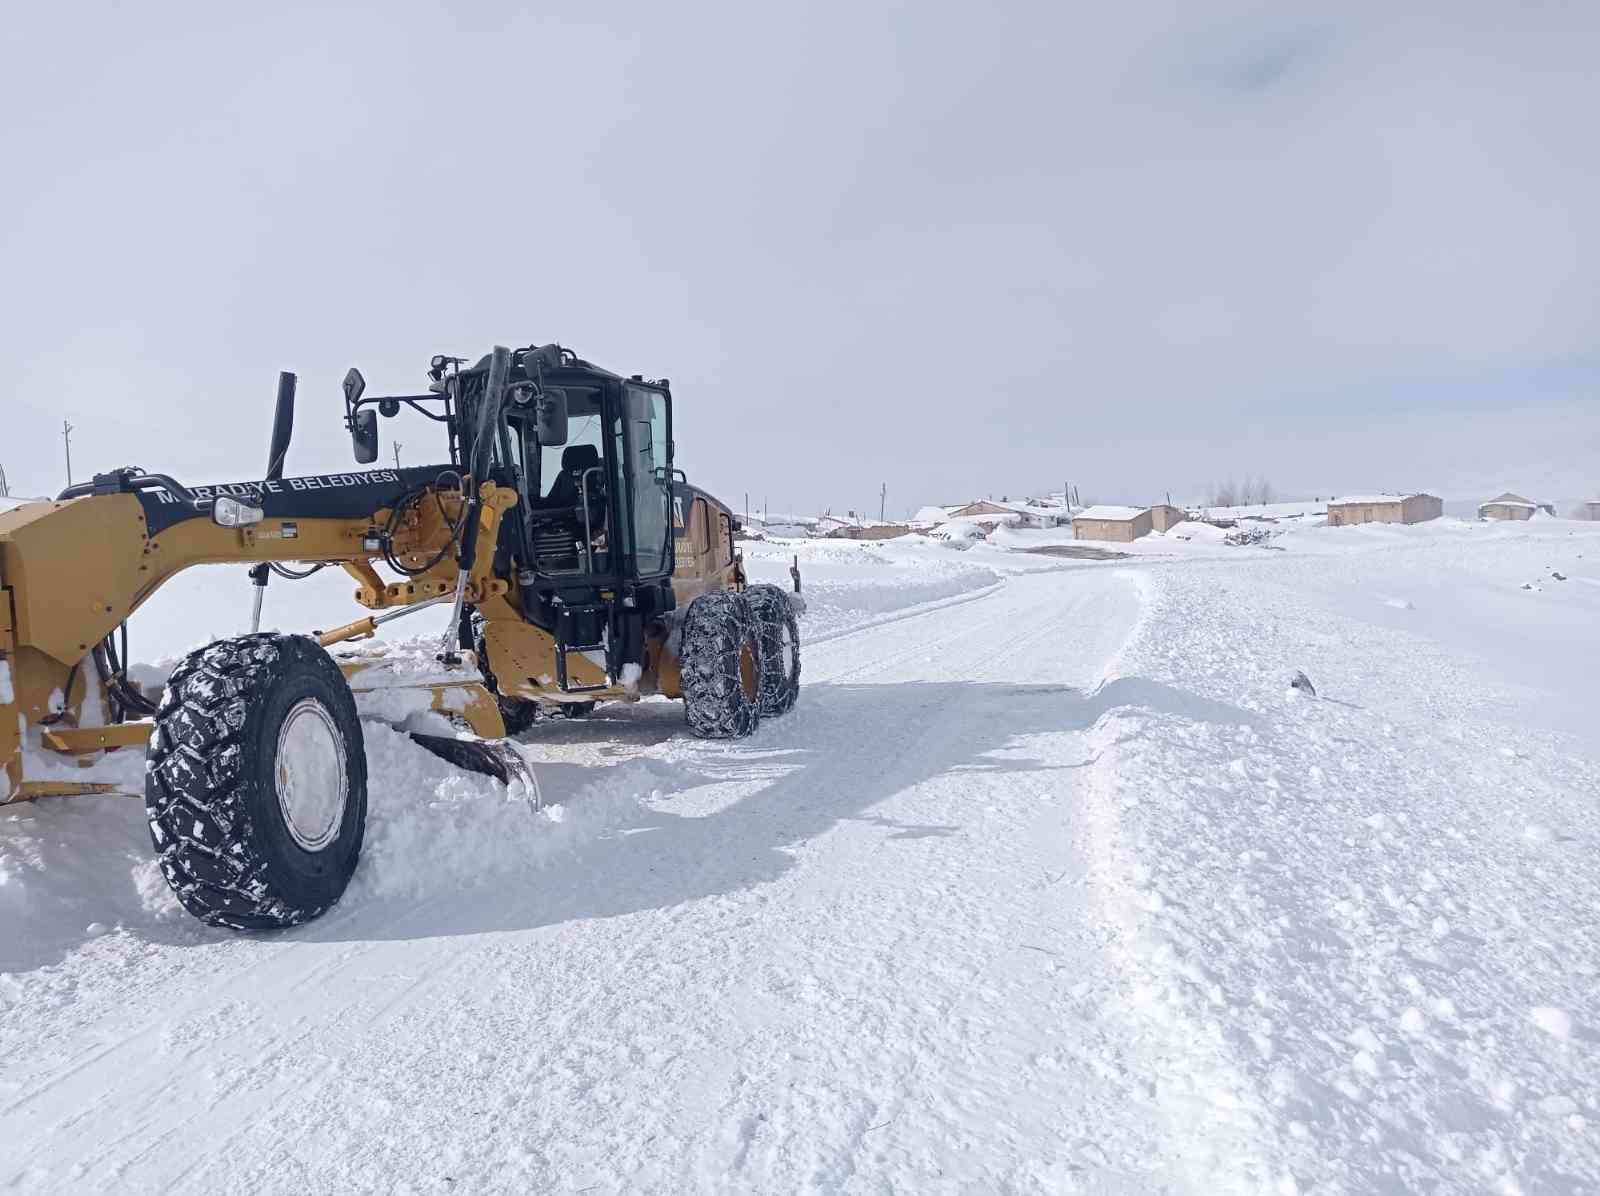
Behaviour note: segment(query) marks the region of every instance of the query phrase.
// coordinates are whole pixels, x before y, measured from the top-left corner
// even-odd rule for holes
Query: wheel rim
[[[301,848],[313,852],[323,849],[338,835],[348,797],[348,776],[344,741],[329,711],[315,698],[304,698],[290,709],[280,728],[274,772],[279,806],[290,835]]]

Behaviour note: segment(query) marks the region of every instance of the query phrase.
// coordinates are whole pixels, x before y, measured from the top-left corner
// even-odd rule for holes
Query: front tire
[[[288,927],[319,916],[341,898],[360,856],[366,813],[366,765],[362,732],[350,688],[330,656],[308,637],[266,633],[219,641],[189,655],[172,674],[156,716],[147,759],[146,815],[162,873],[185,909],[208,924],[244,930]]]
[[[762,644],[762,665],[760,677],[760,704],[762,718],[780,716],[794,707],[798,696],[800,671],[800,641],[797,620],[787,593],[777,586],[764,584],[750,587],[744,592],[758,623]]]
[[[689,606],[683,621],[680,655],[681,686],[688,724],[695,735],[705,738],[737,738],[750,735],[758,727],[761,715],[759,692],[762,654],[758,621],[744,595],[736,592],[711,592],[696,598]]]

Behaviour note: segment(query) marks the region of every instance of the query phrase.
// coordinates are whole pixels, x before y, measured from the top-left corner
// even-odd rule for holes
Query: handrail
[[[588,474],[603,472],[602,467],[597,465],[585,469],[580,475],[579,483],[580,489],[580,499],[583,511],[585,534],[583,544],[585,564],[585,573],[593,574],[591,546],[592,531],[587,488]]]
[[[205,510],[205,500],[200,500],[189,490],[168,475],[159,473],[135,473],[130,469],[96,476],[93,480],[68,486],[59,493],[56,501],[99,494],[120,493],[157,488],[163,489],[180,502],[187,504],[197,510]]]

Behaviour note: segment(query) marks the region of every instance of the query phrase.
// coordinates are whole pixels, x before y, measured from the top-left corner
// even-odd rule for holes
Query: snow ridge
[[[1576,794],[1600,791],[1600,772],[1566,741],[1527,733],[1506,749],[1506,728],[1486,719],[1502,696],[1499,685],[1418,637],[1386,632],[1354,669],[1339,644],[1355,633],[1270,584],[1230,588],[1217,575],[1171,570],[1149,572],[1161,589],[1120,663],[1128,700],[1107,711],[1091,735],[1097,750],[1091,809],[1098,873],[1133,978],[1125,1016],[1150,1050],[1179,1151],[1203,1190],[1521,1192],[1576,1189],[1599,1173],[1600,1063],[1576,1040],[1600,1026],[1593,910],[1600,906],[1600,882]],[[1361,704],[1287,689],[1291,658],[1318,677],[1362,683]],[[1418,676],[1432,677],[1438,695],[1418,710],[1396,708],[1385,696],[1418,691]]]

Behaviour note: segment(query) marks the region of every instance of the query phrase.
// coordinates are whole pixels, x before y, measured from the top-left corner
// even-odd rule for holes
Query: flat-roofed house
[[[1165,504],[1156,504],[1150,508],[1153,531],[1164,533],[1172,527],[1187,520],[1189,514],[1181,508]]]
[[[1072,520],[1074,540],[1095,540],[1127,543],[1151,533],[1153,527],[1151,510],[1147,508],[1107,505],[1096,505],[1077,513]]]
[[[1374,522],[1414,524],[1442,517],[1442,501],[1439,497],[1424,493],[1392,494],[1341,497],[1329,502],[1327,510],[1327,522],[1329,526],[1348,526]]]

